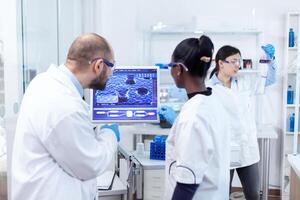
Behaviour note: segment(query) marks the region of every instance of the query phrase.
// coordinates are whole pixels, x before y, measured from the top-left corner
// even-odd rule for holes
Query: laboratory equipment
[[[289,45],[289,47],[294,47],[295,45],[295,43],[294,36],[295,38],[293,28],[290,28],[289,33],[289,39],[288,37],[289,41],[288,39]]]
[[[168,88],[162,88],[161,87],[159,96],[160,98],[160,102],[167,102],[169,97]]]
[[[294,132],[295,122],[295,113],[292,113],[289,118],[289,130],[290,132]]]
[[[166,136],[155,136],[155,137],[151,143],[150,144],[150,159],[159,160],[165,160],[165,151],[166,143],[165,145]]]
[[[270,61],[272,60],[264,59],[260,59],[259,62],[259,63],[263,64],[272,62]]]
[[[108,81],[105,90],[91,90],[91,104],[92,109],[91,114],[91,120],[94,122],[159,122],[158,112],[159,102],[158,98],[159,84],[159,78],[158,67],[154,66],[126,66],[122,67],[116,67],[112,76]]]
[[[294,93],[293,89],[291,85],[288,86],[287,95],[287,104],[293,104],[294,102]]]
[[[187,96],[186,91],[185,89],[179,88],[173,85],[171,85],[170,87],[169,85],[168,92],[169,102],[186,102],[188,100]]]

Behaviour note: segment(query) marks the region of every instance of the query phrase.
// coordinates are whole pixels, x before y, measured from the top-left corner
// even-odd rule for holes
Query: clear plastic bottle
[[[289,118],[289,132],[294,132],[295,120],[295,113],[292,113]]]
[[[287,91],[287,104],[293,104],[294,102],[294,91],[291,85],[289,85]]]
[[[289,41],[289,47],[294,47],[295,45],[295,37],[294,32],[292,28],[290,28],[289,31],[289,39],[288,37]]]

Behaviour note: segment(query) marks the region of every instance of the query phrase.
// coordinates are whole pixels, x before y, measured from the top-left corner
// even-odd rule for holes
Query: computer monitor
[[[105,90],[91,90],[91,114],[92,122],[155,122],[159,122],[158,110],[159,102],[158,94],[159,80],[159,69],[155,66],[128,66],[124,67],[117,67],[108,81]]]

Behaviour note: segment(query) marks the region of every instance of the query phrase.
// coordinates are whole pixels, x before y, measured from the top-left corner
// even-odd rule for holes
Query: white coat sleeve
[[[277,69],[276,62],[277,61],[273,60],[269,63],[268,63],[267,67],[263,68],[263,69],[261,72],[260,76],[256,79],[255,88],[254,94],[262,94],[265,92],[265,88],[275,83],[276,81],[276,75]]]
[[[74,112],[64,117],[51,129],[46,138],[42,141],[46,148],[49,152],[55,162],[57,162],[60,167],[70,175],[81,180],[87,180],[95,178],[105,170],[113,159],[117,149],[117,142],[113,132],[108,129],[103,129],[101,134],[98,134],[97,139],[92,125],[89,120],[88,116],[84,113]]]
[[[208,168],[212,157],[214,152],[213,146],[213,142],[212,138],[210,134],[212,132],[206,119],[197,117],[196,120],[191,120],[184,123],[179,124],[178,131],[182,132],[180,133],[176,139],[175,150],[177,160],[176,161],[176,171],[175,176],[177,182],[188,184],[201,184],[205,172]]]
[[[268,69],[267,74],[266,81],[265,85],[266,87],[275,83],[276,81],[276,73],[277,69],[276,62],[277,61],[273,60],[268,64]]]

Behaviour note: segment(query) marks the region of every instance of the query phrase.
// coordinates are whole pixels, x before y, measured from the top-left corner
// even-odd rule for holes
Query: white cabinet
[[[139,166],[141,166],[137,168],[140,170],[135,170],[134,177],[135,175],[136,184],[135,189],[136,187],[136,198],[138,199],[151,200],[162,200],[164,199],[165,187],[165,161],[161,160],[154,160],[150,159],[150,153],[149,151],[145,151],[142,155],[135,152],[132,153],[132,157],[131,158],[136,165],[136,169],[138,165]]]
[[[283,156],[282,179],[282,186],[281,190],[283,199],[289,199],[290,175],[290,167],[286,157],[289,155],[295,155],[299,153],[300,146],[299,143],[299,108],[300,76],[300,53],[299,48],[300,42],[300,13],[288,13],[286,17],[285,38],[285,60],[283,80]],[[289,31],[292,27],[295,37],[295,47],[289,47]],[[288,88],[289,86],[293,89],[292,101],[290,101],[291,97],[288,94]]]
[[[156,169],[154,170],[146,169],[142,172],[144,173],[143,176],[144,183],[143,190],[143,199],[146,200],[159,200],[163,199],[165,187],[165,170],[163,169]]]

